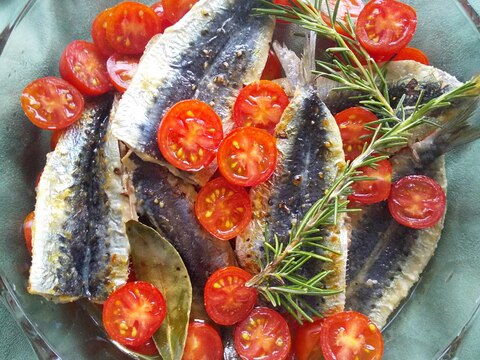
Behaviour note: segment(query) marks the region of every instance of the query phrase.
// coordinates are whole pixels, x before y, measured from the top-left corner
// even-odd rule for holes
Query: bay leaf
[[[130,221],[126,223],[127,234],[131,245],[132,263],[137,279],[151,283],[159,289],[165,297],[167,310],[165,320],[153,337],[160,354],[164,360],[181,360],[185,344],[192,302],[192,288],[189,276],[183,261],[177,251],[163,236],[153,229],[136,221]]]

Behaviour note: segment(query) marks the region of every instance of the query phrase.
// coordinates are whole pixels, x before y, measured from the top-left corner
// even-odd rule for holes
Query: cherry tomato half
[[[286,320],[277,312],[271,309],[263,307],[258,307],[253,310],[247,318],[237,325],[234,336],[235,348],[242,359],[257,360],[255,359],[270,360],[284,360],[288,356],[291,345],[291,337]]]
[[[446,195],[442,188],[436,181],[429,177],[421,175],[410,175],[399,180],[393,184],[390,196],[388,200],[388,205],[391,215],[396,221],[405,226],[416,229],[421,229],[430,227],[434,225],[443,217],[446,207]]]
[[[35,213],[34,212],[30,212],[25,219],[23,224],[23,228],[25,243],[28,250],[31,255],[32,253],[32,228],[34,224],[35,217]]]
[[[140,59],[140,55],[128,55],[114,54],[108,58],[107,63],[106,62],[108,74],[113,85],[118,91],[123,93],[128,87],[131,81],[137,70]]]
[[[21,96],[21,105],[26,115],[33,124],[43,129],[56,130],[65,128],[77,121],[83,113],[84,107],[84,100],[82,94],[74,87],[64,80],[56,77],[46,77],[35,80],[24,89]]]
[[[223,325],[233,325],[245,319],[251,312],[257,300],[257,294],[256,290],[245,286],[245,283],[252,278],[252,275],[240,268],[232,266],[218,270],[210,276],[205,286],[204,299],[206,310],[211,319],[218,324]]]
[[[349,34],[339,25],[342,24],[348,27],[347,18],[348,13],[354,25],[355,24],[360,13],[364,6],[363,2],[360,0],[338,0],[339,4],[336,19],[335,29],[341,34],[345,35]],[[337,1],[337,0],[329,0],[322,3],[321,10],[321,14],[324,21],[331,26],[331,24],[327,6],[328,5],[331,14],[333,14]]]
[[[353,311],[347,311],[338,313],[326,318],[322,326],[320,342],[325,360],[381,360],[383,352],[383,339],[380,331],[373,322],[364,315]]]
[[[86,95],[95,96],[103,94],[111,90],[111,86],[103,55],[100,54],[95,44],[81,40],[76,40],[67,45],[61,57],[59,67],[60,73],[63,79],[75,86],[80,92]]]
[[[265,130],[253,127],[246,127],[236,129],[227,136],[220,145],[217,156],[219,170],[225,179],[231,183],[242,186],[255,186],[267,180],[273,173],[276,167],[277,157],[276,139]]]
[[[262,73],[261,78],[263,80],[274,80],[280,78],[282,75],[282,67],[280,62],[277,56],[274,51],[270,49],[265,67]]]
[[[268,80],[259,80],[261,81],[251,83],[241,90],[234,105],[233,112],[233,119],[238,127],[248,126],[252,126],[264,129],[273,134],[276,126],[279,122],[283,113],[289,102],[288,97],[280,85]]]
[[[367,180],[355,182],[352,186],[354,193],[348,197],[349,200],[359,202],[363,204],[371,204],[386,200],[390,193],[391,188],[392,170],[391,163],[387,160],[382,160],[377,163],[378,167],[375,169],[369,166],[358,169],[363,172],[362,176],[367,176],[372,178],[376,178],[376,180]]]
[[[417,22],[417,18],[415,9],[408,5],[395,0],[373,0],[368,2],[360,13],[358,17],[356,28],[356,34],[358,39],[364,48],[372,55],[392,55],[398,52],[408,44],[413,37],[416,29]]]
[[[399,53],[395,55],[392,61],[407,60],[411,60],[427,65],[429,65],[429,60],[426,54],[424,53],[420,50],[419,49],[410,47],[406,47],[399,51]]]
[[[131,346],[127,346],[129,349],[133,351],[142,355],[150,356],[154,356],[159,355],[158,350],[153,339],[154,338],[149,338],[146,343],[143,344],[136,347]]]
[[[115,51],[106,38],[106,34],[107,26],[112,14],[112,8],[108,8],[97,15],[92,24],[91,34],[93,41],[97,47],[98,51],[106,58],[112,55]]]
[[[165,13],[168,20],[173,24],[177,22],[185,15],[198,0],[163,0],[163,4]]]
[[[104,326],[109,336],[114,340],[123,345],[136,347],[146,343],[160,326],[165,318],[166,308],[164,297],[156,287],[149,283],[139,281],[128,283],[115,291],[107,298],[103,308],[103,320]]]
[[[55,149],[60,138],[65,132],[65,130],[63,129],[61,130],[57,130],[52,133],[50,141],[50,147],[52,151]]]
[[[378,120],[375,114],[362,107],[353,107],[342,111],[335,115],[335,119],[339,128],[343,144],[346,160],[352,160],[359,156],[363,150],[364,144],[370,141],[364,137],[367,137],[373,135],[373,131],[365,127],[366,124]]]
[[[163,1],[166,1],[165,0],[157,2],[150,6],[155,13],[156,13],[159,18],[160,29],[160,33],[164,32],[166,28],[170,27],[173,24],[168,20],[164,10]]]
[[[198,100],[185,100],[179,102],[170,108],[161,121],[158,131],[158,143],[160,151],[167,161],[179,169],[187,171],[196,171],[200,170],[208,165],[214,160],[216,151],[222,140],[223,136],[222,122],[213,109],[208,105]]]
[[[320,343],[321,330],[323,322],[323,319],[317,319],[311,323],[307,322],[302,325],[298,327],[293,338],[293,348],[296,356],[296,360],[307,360],[322,359],[322,351]]]
[[[186,343],[182,360],[223,360],[223,345],[219,334],[213,327],[205,323],[199,322],[191,322],[189,325]]]

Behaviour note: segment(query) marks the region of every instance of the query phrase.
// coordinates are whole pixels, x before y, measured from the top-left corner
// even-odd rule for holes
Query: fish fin
[[[315,32],[311,31],[309,35],[307,36],[305,44],[303,56],[301,61],[300,76],[301,74],[300,80],[300,84],[304,85],[312,83],[314,76],[312,72],[315,70],[315,61],[316,41],[317,37]]]

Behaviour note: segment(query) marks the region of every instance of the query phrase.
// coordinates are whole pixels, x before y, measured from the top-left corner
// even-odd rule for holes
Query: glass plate
[[[117,1],[30,0],[11,24],[0,35],[0,180],[0,217],[3,227],[0,237],[0,286],[4,300],[32,342],[40,359],[120,359],[128,358],[106,339],[104,334],[84,309],[82,303],[57,305],[26,293],[29,264],[29,256],[24,246],[22,223],[25,216],[33,209],[35,197],[34,189],[35,179],[45,163],[45,155],[49,149],[49,134],[36,128],[27,121],[20,108],[19,99],[21,91],[32,80],[39,77],[58,74],[58,60],[65,45],[75,39],[88,39],[91,23],[95,15],[105,7],[114,5]],[[437,358],[449,345],[472,315],[480,295],[480,242],[477,237],[480,232],[480,176],[480,165],[477,155],[480,151],[480,141],[448,154],[447,162],[449,188],[446,226],[436,253],[412,296],[385,332],[386,359],[398,359],[421,360]],[[413,43],[429,55],[432,64],[449,72],[464,81],[480,71],[480,34],[472,20],[473,12],[468,16],[462,1],[446,0],[411,0],[419,15],[419,27]],[[480,360],[480,319],[473,323],[473,327],[457,352],[458,359]]]

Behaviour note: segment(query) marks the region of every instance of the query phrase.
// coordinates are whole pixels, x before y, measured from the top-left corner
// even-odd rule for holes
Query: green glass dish
[[[89,310],[89,305],[83,302],[64,305],[58,305],[26,292],[30,257],[24,245],[22,229],[23,218],[33,209],[35,200],[35,181],[45,162],[45,155],[49,150],[49,134],[31,125],[22,112],[19,101],[21,91],[33,79],[49,75],[58,75],[58,60],[66,44],[75,39],[90,39],[90,23],[99,11],[118,2],[113,0],[89,1],[57,0],[27,0],[15,3],[19,9],[0,37],[0,199],[0,217],[3,227],[0,237],[0,287],[3,300],[23,329],[40,359],[125,359],[130,358],[109,341]],[[384,359],[412,360],[441,359],[480,360],[480,318],[470,322],[480,301],[480,221],[480,163],[477,155],[480,151],[480,141],[457,150],[447,156],[448,188],[448,207],[445,228],[436,253],[411,295],[384,332],[386,349]],[[409,0],[419,15],[419,25],[413,44],[427,53],[433,66],[443,69],[464,81],[480,72],[480,33],[474,21],[478,21],[473,7],[467,8],[468,1],[442,0],[431,1]],[[461,331],[466,323],[469,330],[464,337]],[[5,9],[14,10],[11,0]],[[471,4],[478,7],[478,1]]]

